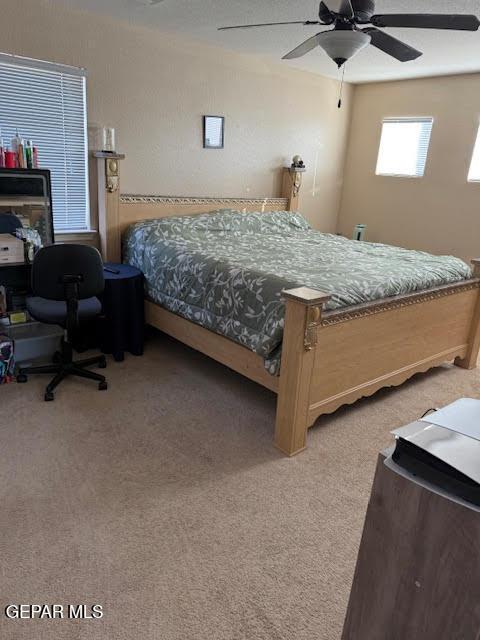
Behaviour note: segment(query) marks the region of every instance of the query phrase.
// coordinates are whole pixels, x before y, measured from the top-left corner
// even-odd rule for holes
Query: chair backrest
[[[104,276],[102,259],[98,250],[91,246],[72,244],[55,244],[40,249],[34,259],[32,267],[32,288],[35,295],[52,300],[66,300],[64,276],[80,276],[78,284],[78,298],[83,299],[95,296],[101,293],[104,288]]]

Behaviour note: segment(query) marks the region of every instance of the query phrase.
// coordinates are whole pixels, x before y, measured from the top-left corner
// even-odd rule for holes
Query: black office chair
[[[28,374],[47,373],[57,374],[46,387],[45,400],[50,401],[54,399],[54,390],[65,377],[73,375],[98,381],[99,390],[107,390],[107,383],[104,376],[86,370],[87,366],[97,365],[101,368],[106,368],[106,357],[101,355],[74,362],[72,344],[79,327],[79,320],[93,317],[101,313],[101,302],[95,297],[104,290],[104,276],[102,258],[95,248],[84,245],[60,244],[45,247],[39,250],[34,259],[32,267],[32,287],[35,297],[27,298],[27,308],[33,318],[45,323],[62,325],[66,330],[66,335],[62,342],[61,352],[56,353],[52,365],[21,368],[17,377],[17,382],[26,382]]]

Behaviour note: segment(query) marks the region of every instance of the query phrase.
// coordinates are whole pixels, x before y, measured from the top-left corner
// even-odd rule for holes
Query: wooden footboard
[[[439,287],[422,293],[396,297],[332,312],[323,312],[323,306],[330,296],[305,287],[284,292],[286,311],[280,378],[272,376],[265,371],[262,358],[250,350],[162,308],[151,301],[146,300],[146,318],[148,323],[273,391],[278,394],[275,445],[287,455],[295,455],[305,448],[308,429],[320,415],[331,413],[344,404],[349,404],[384,387],[399,385],[413,375],[449,361],[466,368],[475,368],[480,346],[480,259],[476,264],[475,278],[463,283]]]
[[[453,360],[459,367],[475,368],[480,345],[480,260],[475,260],[475,278],[464,283],[439,287],[422,293],[396,297],[332,312],[323,312],[322,307],[328,296],[314,290],[303,288],[285,291],[286,313],[275,439],[276,446],[288,455],[293,455],[305,448],[307,430],[320,415],[333,412],[342,405],[351,403],[384,387],[399,385],[414,374]]]

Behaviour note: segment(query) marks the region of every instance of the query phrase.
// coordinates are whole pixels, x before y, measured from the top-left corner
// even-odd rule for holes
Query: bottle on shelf
[[[25,144],[23,138],[18,146],[18,164],[19,168],[27,168],[26,154],[25,149]]]
[[[27,166],[25,152],[25,145],[24,141],[20,136],[17,127],[16,131],[16,135],[12,139],[11,144],[12,150],[17,156],[17,168],[26,168]]]
[[[34,169],[38,169],[39,167],[38,152],[38,148],[37,146],[33,146],[33,167]]]
[[[33,169],[34,167],[34,150],[33,143],[31,140],[27,140],[25,146],[26,167],[29,169]]]
[[[3,138],[1,134],[1,128],[0,131],[0,168],[4,168],[5,166],[5,150],[4,145]]]
[[[5,167],[8,168],[17,168],[17,155],[15,151],[10,150],[8,146],[7,146],[4,153],[5,159]]]
[[[11,143],[11,152],[15,153],[16,158],[15,167],[19,167],[18,160],[18,156],[19,146],[21,143],[21,139],[18,132],[18,127],[16,130],[16,135],[12,138]]]

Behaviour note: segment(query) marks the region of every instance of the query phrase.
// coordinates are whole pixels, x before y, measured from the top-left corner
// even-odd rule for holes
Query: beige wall
[[[181,41],[152,30],[144,29],[91,14],[72,12],[45,0],[1,0],[2,41],[0,47],[4,51],[88,68],[88,119],[92,123],[109,123],[117,128],[118,148],[127,155],[123,168],[123,192],[146,194],[233,196],[277,196],[281,185],[279,166],[288,163],[294,153],[302,154],[307,165],[301,208],[316,226],[327,231],[336,227],[350,106],[350,86],[346,92],[343,110],[336,108],[338,85],[336,81],[276,65],[266,64],[253,58]],[[225,150],[202,150],[202,114],[217,114],[226,116]]]
[[[479,123],[480,105],[480,75],[466,75],[357,86],[354,93],[354,102],[338,231],[350,235],[355,223],[366,223],[368,227],[367,239],[440,253],[451,253],[467,259],[480,255],[480,184],[467,183],[467,175]],[[431,116],[435,119],[424,179],[382,177],[376,176],[375,172],[382,118],[391,116]]]

